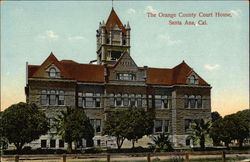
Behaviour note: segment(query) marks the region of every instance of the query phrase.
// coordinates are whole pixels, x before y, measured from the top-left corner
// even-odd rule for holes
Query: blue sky
[[[212,111],[218,111],[224,115],[243,109],[249,108],[249,78],[249,15],[249,4],[245,1],[212,1],[208,2],[204,1],[172,1],[168,2],[138,1],[114,1],[114,8],[124,25],[129,21],[131,28],[131,55],[135,61],[139,66],[147,65],[153,67],[172,68],[184,60],[202,77],[212,86]],[[100,21],[106,21],[111,10],[111,2],[97,1],[92,2],[76,1],[52,1],[40,2],[20,1],[4,1],[1,5],[1,108],[4,109],[14,103],[21,101],[25,101],[25,95],[24,91],[25,83],[25,62],[27,61],[31,64],[40,64],[47,58],[51,51],[54,53],[59,60],[66,59],[70,59],[82,63],[87,63],[91,60],[95,59],[96,53],[96,30]],[[202,18],[175,18],[171,20],[189,21],[206,20],[208,25],[179,25],[168,25],[169,18],[149,18],[146,13],[150,11],[154,13],[197,13],[201,12],[208,13],[214,12],[231,13],[233,17],[225,18],[218,18],[214,17]]]

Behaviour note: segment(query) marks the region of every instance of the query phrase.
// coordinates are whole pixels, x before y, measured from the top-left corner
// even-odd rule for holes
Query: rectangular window
[[[64,105],[64,91],[59,91],[58,105]]]
[[[101,120],[99,119],[90,119],[90,122],[94,129],[95,133],[100,133],[101,131]]]
[[[47,146],[47,140],[41,140],[41,148],[46,148]]]
[[[88,108],[95,106],[94,105],[94,99],[92,98],[87,97],[85,100],[85,107]]]
[[[163,132],[162,128],[163,124],[163,121],[161,120],[155,120],[154,125],[155,123],[154,127],[155,129],[155,133]]]
[[[42,90],[41,99],[41,105],[47,105],[47,91],[46,90]]]
[[[96,132],[96,133],[100,133],[101,131],[101,120],[97,119],[96,122],[96,130],[95,128]]]
[[[59,140],[59,146],[60,148],[64,148],[64,140]]]
[[[55,105],[56,103],[56,94],[55,90],[52,90],[50,91],[49,102],[50,105]]]
[[[135,80],[135,74],[122,73],[118,73],[117,75],[117,79],[120,80]]]
[[[189,106],[189,100],[187,95],[185,95],[184,100],[184,108],[188,108]]]
[[[192,120],[190,119],[185,119],[185,131],[189,130],[190,128],[191,130],[191,126]]]
[[[155,95],[155,108],[162,108],[162,104],[161,97],[160,95]]]
[[[56,140],[52,139],[51,141],[50,139],[50,146],[51,148],[55,148],[56,146]]]
[[[137,95],[137,107],[142,107],[142,97],[141,99],[142,96],[141,95]]]
[[[152,95],[148,95],[148,108],[152,108],[152,104],[153,106],[152,101]]]
[[[164,132],[169,132],[169,120],[165,120],[164,123]]]
[[[100,98],[96,98],[95,103],[95,107],[98,107],[99,108],[101,104],[100,102]]]
[[[114,94],[110,94],[109,97],[109,102],[110,106],[114,106],[115,104]]]
[[[83,107],[83,98],[82,97],[78,97],[78,107]]]
[[[168,108],[168,97],[166,96],[162,96],[163,109],[164,108]]]
[[[202,108],[202,100],[201,96],[197,96],[197,108]]]

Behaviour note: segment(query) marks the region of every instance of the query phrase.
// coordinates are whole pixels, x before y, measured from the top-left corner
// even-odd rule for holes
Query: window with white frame
[[[153,106],[152,101],[152,95],[148,95],[148,108],[152,108],[152,104]]]
[[[118,106],[122,106],[122,99],[121,94],[116,94],[115,97],[115,105]]]
[[[188,83],[191,84],[198,84],[198,77],[197,79],[195,75],[191,75],[188,79]]]
[[[117,79],[120,80],[135,80],[136,79],[135,74],[123,73],[118,73],[117,75]]]
[[[79,92],[78,93],[78,107],[89,108],[100,108],[101,106],[101,94],[99,93],[85,92],[87,93]]]
[[[193,109],[198,108],[202,108],[202,96],[200,95],[194,96],[196,95],[185,95],[184,98],[184,108],[188,108]]]
[[[199,94],[197,97],[196,95],[197,108],[202,108],[202,98]]]
[[[96,135],[96,133],[100,133],[101,131],[101,120],[99,119],[90,119],[90,122],[94,129],[95,133]]]
[[[119,94],[109,94],[109,102],[110,106],[125,107],[143,107],[143,102],[146,103],[146,95],[138,94],[130,94],[124,93],[126,94],[117,93]]]
[[[59,77],[60,74],[61,73],[57,71],[56,68],[52,67],[49,69],[49,77],[53,78],[58,77]]]
[[[128,96],[129,98],[128,94],[123,94],[123,106],[129,106],[129,99]]]
[[[110,94],[109,97],[109,105],[111,106],[115,106],[115,101],[114,94]]]
[[[169,120],[157,119],[154,121],[154,133],[158,133],[169,132]]]
[[[168,100],[168,96],[164,95],[163,96],[161,95],[155,95],[155,108],[160,109],[168,108],[169,106],[168,107],[169,101]]]
[[[137,107],[142,107],[142,95],[141,94],[137,94],[136,97],[137,103]]]
[[[53,90],[43,90],[41,91],[40,100],[40,104],[43,105],[56,105],[54,106],[59,105],[65,105],[65,95],[63,90],[55,90],[51,89]]]
[[[40,103],[41,101],[41,105],[47,105],[47,90],[42,90],[41,98]]]
[[[59,93],[58,101],[58,105],[64,105],[64,91],[60,90]]]
[[[136,107],[136,103],[135,94],[130,94],[129,97],[130,101],[130,105],[128,106],[132,107]]]

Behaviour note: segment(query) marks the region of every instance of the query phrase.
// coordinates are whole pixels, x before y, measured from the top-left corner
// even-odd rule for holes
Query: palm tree
[[[205,148],[205,137],[209,134],[209,130],[211,126],[211,122],[210,121],[206,121],[203,119],[199,120],[195,120],[191,125],[192,131],[191,139],[192,138],[195,140],[199,139],[200,146],[203,151]]]
[[[172,143],[170,142],[169,137],[170,136],[163,134],[165,133],[161,133],[160,135],[155,137],[154,135],[153,138],[153,143],[148,143],[148,145],[156,151],[173,151]]]

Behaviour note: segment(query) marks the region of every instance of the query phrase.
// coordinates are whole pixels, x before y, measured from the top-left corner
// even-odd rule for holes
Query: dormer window
[[[58,77],[59,72],[57,72],[57,71],[53,66],[51,69],[50,67],[49,73],[49,77],[53,78]]]
[[[135,74],[122,73],[118,73],[117,75],[117,79],[120,80],[136,80],[136,78]]]
[[[191,75],[188,79],[188,83],[191,84],[198,84],[198,79],[195,75]]]

